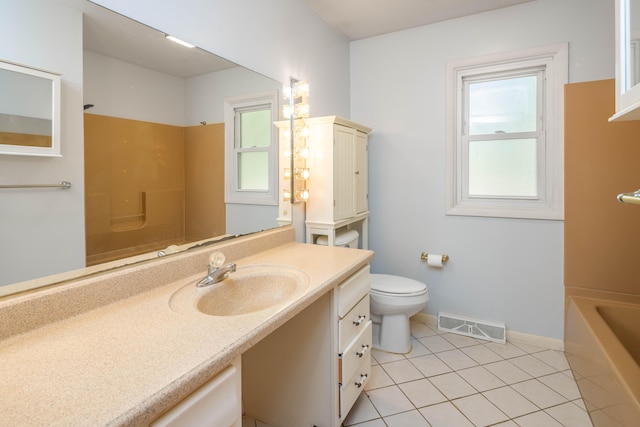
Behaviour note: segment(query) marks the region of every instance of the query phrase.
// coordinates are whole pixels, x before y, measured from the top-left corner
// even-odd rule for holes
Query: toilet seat
[[[427,292],[427,286],[423,282],[403,277],[384,274],[371,274],[371,293],[393,296],[409,296],[422,295]]]

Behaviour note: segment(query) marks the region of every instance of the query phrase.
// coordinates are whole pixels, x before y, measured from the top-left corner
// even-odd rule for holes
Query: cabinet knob
[[[362,374],[360,377],[359,381],[356,381],[355,384],[358,388],[361,388],[367,380],[368,376],[367,374]]]
[[[361,324],[366,320],[366,316],[364,315],[359,315],[357,320],[355,320],[352,322],[355,326],[359,326]]]
[[[356,352],[356,355],[360,358],[362,358],[367,351],[368,351],[369,347],[369,345],[362,345],[362,348],[360,352]]]

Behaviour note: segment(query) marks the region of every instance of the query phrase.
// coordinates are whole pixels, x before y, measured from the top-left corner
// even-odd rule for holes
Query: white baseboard
[[[549,349],[563,351],[564,349],[564,342],[563,340],[547,337],[524,333],[522,332],[507,330],[507,342],[521,343]]]
[[[437,328],[437,316],[422,312],[418,312],[418,313],[411,317],[411,320],[426,324],[428,326],[432,327]]]
[[[520,343],[543,348],[562,351],[564,348],[564,344],[563,340],[520,332],[507,329],[507,342]],[[437,330],[437,316],[422,312],[420,312],[411,317],[411,320],[423,323]]]

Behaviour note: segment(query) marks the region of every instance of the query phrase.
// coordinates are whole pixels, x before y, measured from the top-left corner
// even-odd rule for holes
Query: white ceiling
[[[97,53],[178,77],[186,77],[218,71],[237,66],[236,64],[198,48],[192,49],[186,48],[166,39],[164,33],[100,6],[85,0],[62,0],[83,11],[83,43],[85,49]]]
[[[83,11],[84,17],[83,36],[85,49],[172,75],[186,77],[220,70],[238,65],[199,49],[187,49],[165,39],[163,33],[85,0],[61,0]],[[326,22],[350,41],[410,28],[527,2],[533,0],[304,0]]]
[[[326,22],[349,40],[356,40],[429,24],[524,3],[533,0],[305,0],[312,9]]]

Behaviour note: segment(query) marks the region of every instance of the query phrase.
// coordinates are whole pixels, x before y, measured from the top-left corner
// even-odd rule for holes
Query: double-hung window
[[[277,148],[276,130],[273,123],[277,115],[277,91],[256,94],[225,100],[225,201],[229,203],[277,205],[277,180],[278,176],[277,165]]]
[[[447,214],[458,215],[547,219],[563,219],[563,100],[564,86],[567,82],[567,45],[556,45],[522,52],[452,62],[447,65]]]

